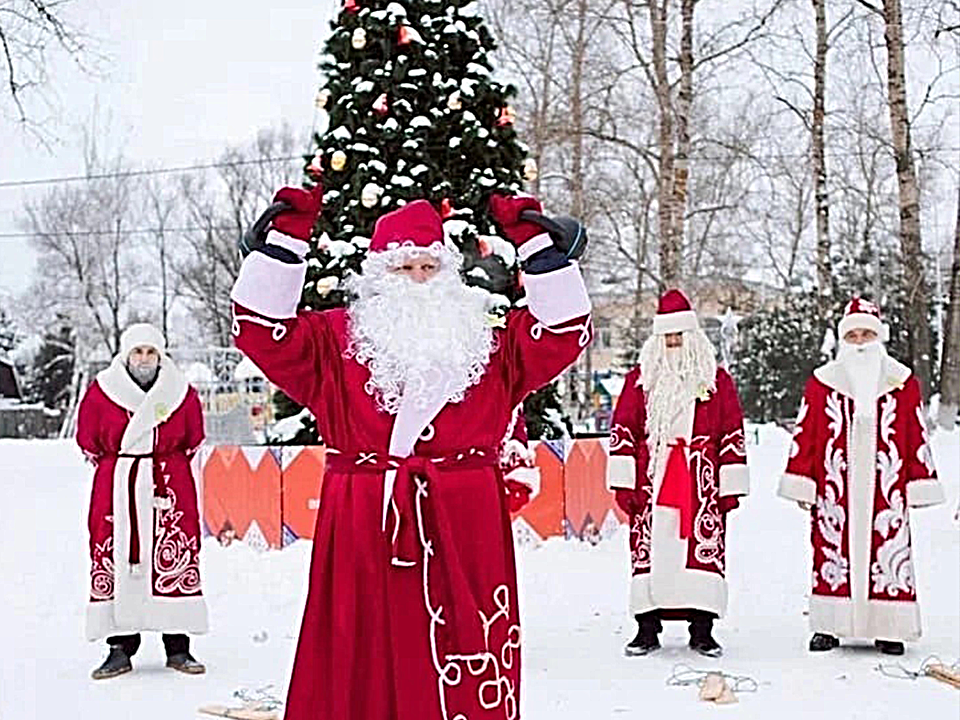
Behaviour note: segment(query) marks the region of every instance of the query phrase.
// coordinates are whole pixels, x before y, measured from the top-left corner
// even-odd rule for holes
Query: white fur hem
[[[618,489],[627,489],[632,490],[636,489],[636,460],[633,456],[621,455],[612,455],[608,457],[607,474],[607,488],[611,490]]]
[[[640,574],[632,577],[630,592],[630,613],[635,615],[658,609],[697,609],[715,613],[720,617],[724,616],[727,604],[727,585],[724,579],[716,573],[698,570],[686,569],[674,573]]]
[[[746,464],[727,464],[720,467],[719,475],[720,491],[720,496],[741,495],[747,495],[749,492],[749,471]]]
[[[778,490],[778,495],[784,498],[800,502],[804,502],[812,504],[816,502],[816,483],[812,478],[789,473],[785,473],[781,478]]]
[[[245,259],[240,269],[239,275],[231,293],[231,300],[265,317],[275,319],[289,319],[295,316],[300,299],[307,267],[306,263],[290,264],[270,257],[260,252],[253,252]]]
[[[935,479],[919,479],[910,481],[906,485],[906,491],[908,507],[924,507],[936,505],[944,503],[946,499],[943,488],[940,482]]]
[[[658,335],[672,333],[677,333],[695,330],[698,326],[698,320],[695,312],[691,310],[655,315],[653,319],[652,333]]]
[[[529,310],[537,320],[547,327],[552,327],[589,314],[591,309],[591,304],[578,264],[572,261],[568,266],[552,271],[540,274],[523,274],[523,283],[526,293]]]
[[[835,636],[873,640],[878,639],[900,641],[912,641],[921,637],[921,617],[918,603],[910,601],[892,601],[870,600],[860,603],[857,608],[857,630],[854,629],[854,603],[848,598],[813,595],[810,600],[810,626],[812,631],[830,634]]]
[[[153,597],[142,602],[138,620],[132,621],[118,622],[114,612],[115,605],[113,601],[100,601],[88,603],[86,613],[86,636],[88,640],[93,641],[113,635],[134,633],[144,631],[157,631],[171,633],[203,634],[208,631],[208,613],[205,601],[201,595],[177,598],[162,598]]]

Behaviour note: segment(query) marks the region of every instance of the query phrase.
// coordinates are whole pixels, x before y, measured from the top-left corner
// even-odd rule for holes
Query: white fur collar
[[[878,387],[877,398],[903,386],[912,373],[911,369],[891,356],[885,354],[882,359],[881,370],[881,380]],[[821,382],[832,389],[846,396],[853,397],[854,391],[843,365],[840,361],[834,360],[821,366],[814,370],[814,376]]]
[[[157,380],[148,392],[144,392],[127,373],[124,360],[118,354],[109,366],[97,375],[97,382],[109,399],[132,414],[121,443],[121,452],[149,452],[152,448],[152,441],[147,449],[144,436],[170,417],[185,399],[189,386],[183,373],[165,354],[162,358]]]

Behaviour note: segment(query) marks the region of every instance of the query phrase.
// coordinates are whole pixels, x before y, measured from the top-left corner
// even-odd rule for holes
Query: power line
[[[144,234],[203,232],[238,232],[237,228],[229,226],[218,227],[198,226],[191,227],[169,228],[150,228],[114,230],[102,229],[97,230],[55,231],[50,232],[46,231],[11,233],[0,233],[0,240],[26,239],[33,238],[77,236],[125,236]]]
[[[5,188],[22,187],[73,182],[90,181],[110,179],[118,179],[176,173],[248,165],[303,160],[303,155],[296,156],[252,159],[198,164],[165,168],[159,168],[67,176],[30,180],[20,180],[0,181],[0,189]]]

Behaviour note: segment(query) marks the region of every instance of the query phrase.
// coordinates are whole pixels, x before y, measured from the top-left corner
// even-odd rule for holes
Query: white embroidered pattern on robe
[[[721,457],[728,454],[731,454],[737,457],[746,457],[745,444],[745,436],[742,428],[738,428],[731,432],[724,435],[721,440],[719,453]]]
[[[640,490],[647,496],[643,512],[633,516],[633,521],[630,531],[633,541],[630,545],[635,549],[631,552],[632,568],[633,574],[648,573],[651,568],[652,520],[652,487],[646,483]]]
[[[916,454],[918,461],[925,467],[928,472],[928,477],[934,476],[934,462],[930,444],[929,435],[923,410],[922,404],[918,404],[915,411],[921,432],[921,441]]]
[[[840,396],[835,390],[827,398],[825,411],[830,421],[829,426],[831,434],[827,439],[824,458],[825,477],[826,481],[823,495],[817,499],[817,514],[819,530],[825,544],[821,549],[825,557],[819,567],[819,576],[834,591],[848,583],[849,571],[849,563],[842,553],[842,543],[846,520],[846,513],[841,503],[844,490],[844,481],[843,474],[847,466],[843,450],[834,446],[842,432],[844,422]]]
[[[155,510],[154,583],[155,593],[166,595],[177,592],[187,595],[199,593],[200,589],[199,559],[197,538],[188,536],[178,524],[184,513],[177,510],[177,500],[175,492],[168,487],[165,496],[167,502],[159,503]]]
[[[722,575],[724,568],[723,527],[717,503],[718,490],[715,475],[716,471],[713,463],[702,450],[694,450],[690,452],[691,470],[696,473],[697,500],[699,505],[693,528],[695,541],[694,556],[699,563],[714,565]],[[692,439],[691,444],[710,439],[704,436],[699,436]]]
[[[808,412],[809,407],[804,396],[802,397],[799,408],[793,431],[790,452],[790,459],[793,459],[800,451],[798,440],[799,435],[803,432],[803,424]]]
[[[897,446],[893,440],[895,433],[894,424],[896,417],[896,401],[893,396],[887,394],[882,404],[880,422],[880,441],[884,447],[878,446],[876,466],[882,497],[887,507],[878,507],[873,527],[885,540],[877,550],[876,559],[870,568],[874,593],[896,598],[901,592],[912,596],[914,591],[914,573],[910,548],[909,525],[905,500],[900,490],[894,488],[900,475],[902,463]]]
[[[631,449],[635,449],[635,440],[632,433],[629,428],[617,423],[611,428],[609,450],[611,452],[625,448]]]
[[[102,544],[95,544],[92,560],[91,575],[91,600],[95,601],[112,600],[114,595],[115,572],[113,558],[113,539],[111,534]]]

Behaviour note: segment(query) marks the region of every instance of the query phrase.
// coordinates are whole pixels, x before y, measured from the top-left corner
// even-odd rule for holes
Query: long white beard
[[[357,297],[349,309],[351,339],[349,353],[370,370],[370,377],[365,390],[376,398],[379,408],[390,414],[396,414],[402,398],[409,397],[419,408],[424,406],[440,391],[452,403],[462,402],[467,389],[480,381],[494,347],[494,335],[485,318],[486,293],[465,285],[454,268],[442,266],[438,274],[426,282],[418,284],[401,274],[378,272],[347,277],[347,289]]]
[[[667,348],[664,335],[652,335],[643,345],[640,356],[642,385],[646,394],[646,427],[651,458],[650,468],[652,477],[662,471],[665,465],[669,446],[677,437],[675,426],[678,418],[704,389],[713,392],[716,388],[716,377],[717,367],[714,347],[700,328],[683,333],[683,345],[678,348]]]
[[[876,417],[877,393],[878,393],[883,357],[886,353],[885,348],[878,339],[861,345],[857,345],[841,340],[838,348],[837,359],[842,364],[853,389],[855,417]]]

